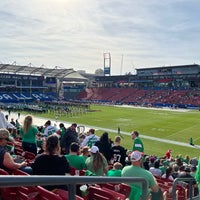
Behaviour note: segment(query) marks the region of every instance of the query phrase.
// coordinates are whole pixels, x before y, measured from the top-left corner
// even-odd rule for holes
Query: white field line
[[[196,125],[198,124],[195,125],[182,130],[176,132],[166,137],[167,138],[169,138],[170,137],[178,134],[191,129],[192,128],[199,125]]]

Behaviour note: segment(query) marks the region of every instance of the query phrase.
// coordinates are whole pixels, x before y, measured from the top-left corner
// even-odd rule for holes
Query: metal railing
[[[188,199],[192,200],[193,198],[194,200],[193,193],[193,184],[195,180],[194,178],[176,178],[173,183],[172,192],[172,198],[175,199],[176,199],[176,185],[180,185],[180,182],[185,182],[186,185],[188,182],[189,188],[189,195]]]
[[[8,187],[29,186],[34,186],[41,185],[39,186],[50,185],[68,185],[68,199],[70,200],[74,200],[76,199],[75,194],[76,196],[76,185],[79,184],[87,184],[106,183],[141,183],[142,185],[142,193],[141,200],[146,200],[147,194],[147,183],[145,179],[144,178],[140,178],[118,177],[107,177],[87,176],[36,176],[24,176],[4,175],[0,175],[0,187]]]

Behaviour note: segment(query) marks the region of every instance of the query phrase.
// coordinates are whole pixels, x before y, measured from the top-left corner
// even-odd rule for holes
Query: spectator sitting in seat
[[[98,176],[104,176],[107,172],[108,168],[108,164],[106,159],[103,155],[103,154],[99,152],[99,148],[97,146],[93,146],[90,150],[91,154],[91,157],[88,157],[85,163],[86,163],[87,170],[88,170],[97,175]]]
[[[165,178],[170,180],[173,181],[174,179],[172,175],[172,167],[167,167],[166,172],[166,173],[162,175],[162,178]]]
[[[121,163],[117,162],[115,162],[113,166],[113,169],[109,170],[108,169],[107,176],[121,177],[121,173],[123,166]]]
[[[179,174],[178,170],[179,172],[179,167],[175,164],[173,164],[172,167],[172,174],[171,174],[174,179],[178,178]]]
[[[35,175],[65,175],[65,174],[70,172],[70,168],[69,163],[64,156],[60,156],[59,154],[60,154],[59,140],[57,136],[53,135],[52,135],[48,137],[46,141],[45,153],[38,155],[32,165],[33,173]],[[66,186],[60,185],[62,186],[55,185],[53,186],[45,186],[46,189],[51,190],[55,189],[56,188],[66,189]]]
[[[144,155],[144,160],[143,165],[144,169],[149,170],[150,169],[149,164],[149,156],[148,155]]]
[[[7,129],[0,129],[0,168],[5,169],[11,170],[18,169],[19,169],[26,172],[30,174],[32,174],[32,169],[29,167],[27,167],[27,163],[25,161],[20,163],[16,163],[12,157],[8,152],[7,153],[5,147],[7,143],[7,142],[9,139],[9,133]]]
[[[131,162],[132,162],[130,166],[125,166],[122,170],[122,177],[140,177],[145,178],[145,179],[147,182],[147,192],[146,196],[149,196],[151,190],[152,191],[156,193],[160,191],[159,188],[159,187],[154,177],[151,172],[150,172],[146,170],[141,167],[142,163],[142,156],[141,152],[137,151],[133,151],[131,155]],[[135,183],[130,185],[133,186],[133,187],[135,191],[136,187],[138,192],[139,190],[141,195],[142,193],[142,184],[140,183]]]
[[[80,156],[84,158],[85,162],[86,160],[90,155],[89,147],[88,146],[84,146],[81,150],[81,155]]]
[[[162,172],[159,168],[160,164],[160,160],[156,159],[158,160],[155,160],[154,165],[154,167],[150,167],[149,171],[155,176],[161,177],[162,176]]]
[[[67,156],[66,154],[65,156],[69,163],[71,167],[73,167],[79,170],[85,169],[86,167],[85,163],[85,159],[83,157],[79,156],[80,147],[78,143],[73,142],[70,146],[70,152]]]
[[[191,168],[187,166],[186,168],[185,166],[185,173],[181,173],[178,177],[179,178],[191,178],[192,179],[192,183],[194,190],[194,196],[197,196],[199,192],[198,191],[198,186],[196,181],[194,177],[190,174],[191,172]],[[189,184],[189,181],[184,181],[184,182]]]

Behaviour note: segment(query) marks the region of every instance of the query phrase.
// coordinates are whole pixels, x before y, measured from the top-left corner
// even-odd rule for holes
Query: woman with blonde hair
[[[37,154],[37,149],[36,140],[36,136],[38,133],[39,132],[36,126],[33,125],[33,119],[31,115],[27,115],[24,120],[23,125],[20,129],[20,135],[22,139],[22,147],[24,151],[26,151],[34,153],[36,156]]]
[[[90,150],[91,154],[91,157],[88,157],[85,163],[86,163],[87,170],[91,171],[93,173],[97,176],[102,176],[106,175],[106,174],[108,170],[108,164],[106,159],[103,155],[103,154],[99,152],[99,148],[96,146],[92,146]]]

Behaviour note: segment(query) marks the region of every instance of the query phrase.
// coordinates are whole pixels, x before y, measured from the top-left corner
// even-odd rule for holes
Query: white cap
[[[131,161],[134,162],[139,161],[142,157],[142,153],[138,151],[135,151],[131,153]]]
[[[96,146],[92,146],[91,149],[88,150],[92,153],[96,153],[99,152],[99,148]]]

